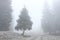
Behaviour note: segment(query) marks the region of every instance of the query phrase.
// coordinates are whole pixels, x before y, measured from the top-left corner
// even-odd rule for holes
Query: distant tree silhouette
[[[53,12],[55,15],[54,14],[55,18],[55,23],[54,27],[55,29],[55,33],[53,34],[57,34],[60,35],[60,0],[53,0]]]
[[[20,16],[19,17],[18,22],[17,20],[18,23],[16,27],[14,28],[17,30],[22,30],[23,31],[22,35],[24,35],[24,33],[28,28],[28,30],[32,29],[32,21],[31,21],[29,16],[28,13],[27,9],[24,7],[22,11]]]
[[[60,34],[60,4],[59,6],[60,0],[53,0],[53,4],[52,2],[53,6],[51,11],[50,8],[47,2],[45,2],[45,6],[43,12],[42,25],[42,29],[43,27],[44,32],[49,32],[49,34],[54,34],[52,35],[56,34],[54,35],[59,34]]]
[[[11,0],[0,0],[0,31],[8,31],[9,30],[9,26],[11,21],[11,13],[12,9],[11,11],[11,5],[10,7],[11,3]]]
[[[49,9],[49,5],[48,5],[47,1],[45,1],[45,5],[43,11],[43,16],[42,23],[42,27],[45,33],[46,32],[51,32],[51,27],[50,27],[52,23],[51,22],[51,16],[52,16]]]

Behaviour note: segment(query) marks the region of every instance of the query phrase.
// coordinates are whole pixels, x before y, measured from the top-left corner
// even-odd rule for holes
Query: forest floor
[[[1,30],[0,35],[0,40],[60,40],[60,36],[58,36],[46,35],[34,36],[24,37],[17,33],[11,32],[4,32],[6,31],[2,32]]]

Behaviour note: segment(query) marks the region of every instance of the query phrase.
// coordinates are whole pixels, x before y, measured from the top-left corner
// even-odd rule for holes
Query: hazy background
[[[16,31],[14,28],[16,25],[17,24],[16,21],[19,17],[18,17],[20,13],[22,10],[22,9],[24,6],[25,4],[25,8],[26,7],[28,11],[30,16],[33,23],[32,30],[28,32],[39,34],[38,33],[40,34],[41,33],[42,35],[43,31],[41,27],[41,23],[42,15],[43,17],[42,11],[44,7],[44,2],[47,0],[12,0],[12,10],[13,8],[12,16],[13,20],[12,21],[11,29],[14,31]],[[48,2],[51,8],[52,4],[51,6],[52,0],[48,0]],[[13,27],[13,28],[12,29],[12,27]]]

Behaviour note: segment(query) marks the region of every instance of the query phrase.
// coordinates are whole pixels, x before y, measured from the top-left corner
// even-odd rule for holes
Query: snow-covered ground
[[[60,40],[60,36],[58,36],[46,35],[35,36],[27,37],[22,37],[20,34],[12,32],[2,32],[1,30],[0,35],[0,40]]]

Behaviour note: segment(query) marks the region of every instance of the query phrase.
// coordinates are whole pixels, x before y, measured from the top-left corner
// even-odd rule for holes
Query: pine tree
[[[24,33],[28,28],[28,30],[32,29],[32,21],[31,21],[29,16],[28,13],[27,9],[24,7],[22,11],[20,17],[19,15],[19,20],[17,21],[18,23],[16,27],[14,28],[17,30],[22,30],[23,31],[22,35],[24,35]]]
[[[60,0],[53,0],[53,12],[55,15],[55,34],[56,32],[60,33]]]
[[[45,5],[43,11],[43,16],[42,23],[42,27],[44,31],[45,32],[49,32],[49,20],[48,22],[49,18],[49,15],[50,17],[49,12],[49,7],[47,2],[45,2]]]
[[[49,34],[57,35],[57,32],[60,33],[60,5],[59,4],[60,0],[53,0],[53,5],[52,10],[50,10],[47,4],[48,4],[46,1],[45,6],[43,13],[42,26],[43,30],[45,31],[43,32],[49,32]]]
[[[9,26],[11,21],[11,13],[12,9],[11,11],[11,5],[10,7],[11,3],[11,0],[0,0],[0,31],[8,31],[9,30]]]
[[[55,20],[54,22],[54,17],[52,13],[51,12],[50,8],[46,0],[45,3],[45,4],[43,12],[43,16],[42,23],[42,27],[45,33],[46,32],[47,33],[48,31],[51,35],[52,32],[54,32],[54,28],[53,30],[54,26],[54,24]]]

